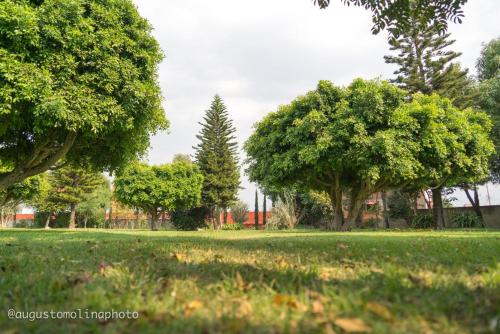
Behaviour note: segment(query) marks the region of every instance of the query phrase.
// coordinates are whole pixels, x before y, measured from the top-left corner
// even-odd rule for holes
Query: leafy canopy
[[[0,2],[0,164],[5,170],[0,173],[0,188],[5,188],[30,176],[38,174],[52,167],[65,156],[67,161],[91,165],[102,170],[113,170],[145,152],[149,145],[149,136],[157,130],[166,128],[168,124],[161,106],[161,96],[157,78],[157,68],[163,54],[151,33],[151,25],[140,16],[131,0],[52,0],[40,1],[18,0],[5,0]]]
[[[327,192],[335,206],[337,227],[343,223],[342,202],[343,194],[348,193],[350,201],[348,223],[352,223],[366,198],[373,193],[384,189],[401,187],[411,183],[456,182],[463,179],[474,180],[483,178],[487,170],[487,162],[493,148],[488,138],[490,123],[487,115],[469,109],[461,111],[453,107],[450,101],[436,95],[428,96],[416,94],[411,103],[405,102],[406,92],[384,81],[356,79],[348,88],[337,87],[327,81],[321,81],[316,89],[271,113],[255,126],[255,131],[245,145],[248,156],[248,173],[251,181],[260,182],[265,188],[280,187],[296,187]]]
[[[203,177],[196,165],[182,161],[178,161],[173,163],[157,166],[151,166],[141,163],[136,163],[132,164],[119,173],[114,181],[115,189],[115,195],[118,201],[129,206],[139,208],[151,214],[155,217],[164,212],[172,212],[178,210],[187,210],[197,206],[200,204]]]

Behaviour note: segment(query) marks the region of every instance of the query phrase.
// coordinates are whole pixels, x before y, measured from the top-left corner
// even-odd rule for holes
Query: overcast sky
[[[215,94],[221,95],[234,122],[240,146],[251,134],[253,124],[269,112],[314,88],[319,80],[326,79],[341,85],[347,85],[356,77],[390,79],[395,68],[384,63],[383,56],[389,52],[385,33],[371,35],[371,14],[364,9],[344,6],[337,0],[325,11],[313,6],[312,0],[166,0],[134,0],[141,14],[148,19],[154,28],[153,34],[159,42],[166,56],[160,67],[159,78],[165,100],[164,105],[171,127],[168,133],[161,133],[153,138],[149,158],[150,163],[157,164],[169,162],[175,153],[187,153],[192,155],[201,119]],[[500,35],[498,20],[500,13],[500,0],[475,0],[468,2],[464,8],[466,18],[463,24],[449,26],[453,37],[457,41],[452,49],[463,53],[460,61],[473,72],[482,44]],[[242,173],[242,190],[239,196],[252,207],[255,188]],[[500,204],[500,187],[489,186],[491,202]],[[484,191],[483,203],[488,200]]]

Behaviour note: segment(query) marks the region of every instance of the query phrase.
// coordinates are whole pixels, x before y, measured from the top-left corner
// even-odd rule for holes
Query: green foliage
[[[400,191],[395,191],[388,199],[388,209],[389,209],[388,213],[390,218],[397,219],[404,219],[406,222],[411,223],[414,213],[412,203],[407,194],[404,194]]]
[[[83,196],[83,201],[78,206],[78,213],[82,220],[84,226],[102,226],[105,221],[105,210],[111,206],[111,200],[112,194],[109,180],[103,176],[102,177],[101,182],[94,191],[88,193]]]
[[[186,231],[191,230],[196,230],[202,228],[206,226],[206,218],[209,213],[208,209],[204,207],[198,207],[188,210],[178,210],[173,212],[171,217],[171,221],[174,227],[178,230],[182,230]]]
[[[248,216],[249,208],[247,204],[246,203],[241,201],[238,201],[231,205],[231,213],[233,222],[237,224],[242,224],[248,220]]]
[[[500,38],[496,38],[484,46],[477,63],[478,77],[480,81],[478,88],[478,103],[479,107],[490,115],[493,121],[492,138],[496,147],[496,153],[491,165],[492,174],[494,182],[500,182]]]
[[[482,81],[494,78],[498,78],[500,74],[500,38],[495,38],[485,45],[482,50],[480,57],[477,62],[478,80]]]
[[[349,5],[361,6],[371,11],[373,24],[372,31],[375,34],[388,27],[392,34],[397,36],[412,26],[412,18],[416,15],[424,22],[429,25],[436,26],[438,31],[441,32],[447,30],[448,20],[461,23],[464,15],[461,8],[468,0],[427,0],[407,1],[395,0],[391,1],[369,0],[341,0],[344,4]],[[330,4],[331,0],[313,0],[313,2],[322,8],[326,8]]]
[[[325,226],[334,219],[333,209],[329,198],[328,194],[324,192],[309,191],[302,193],[297,193],[296,198],[298,209],[301,213],[300,225],[309,225],[319,227]]]
[[[70,221],[70,212],[64,211],[57,212],[54,214],[54,212],[50,212],[36,211],[34,219],[35,221],[35,226],[42,228],[46,225],[47,217],[49,214],[55,218],[54,220],[50,220],[50,227],[55,228],[68,228]]]
[[[216,95],[209,109],[200,124],[202,127],[199,134],[195,137],[201,142],[195,147],[196,150],[195,159],[204,177],[202,196],[202,204],[212,210],[216,207],[225,208],[229,207],[232,202],[236,200],[240,184],[237,151],[237,145],[234,135],[235,129],[230,118],[226,107],[220,97]]]
[[[138,208],[152,215],[152,229],[155,229],[155,223],[159,215],[165,212],[170,212],[188,210],[200,204],[203,177],[196,165],[182,161],[172,163],[159,166],[150,166],[140,163],[135,163],[128,166],[118,174],[115,180],[115,195],[117,200],[122,203],[131,207]]]
[[[149,145],[149,135],[168,126],[162,109],[160,89],[157,80],[157,69],[162,57],[162,52],[152,35],[149,23],[139,15],[137,9],[131,0],[56,0],[44,1],[6,0],[0,2],[0,165],[7,168],[0,173],[0,190],[29,177],[44,172],[62,159],[82,165],[91,165],[100,170],[112,170],[145,153]]]
[[[405,92],[384,81],[367,81],[357,78],[348,88],[337,87],[327,81],[321,81],[316,90],[298,98],[288,105],[281,106],[278,111],[270,114],[256,125],[255,132],[246,143],[245,148],[249,157],[247,171],[251,180],[259,182],[264,188],[281,187],[294,187],[327,192],[335,206],[334,211],[341,212],[343,192],[347,192],[352,201],[348,220],[352,223],[365,199],[373,193],[389,185],[396,185],[415,176],[419,168],[418,163],[411,153],[419,147],[409,140],[408,128],[399,126],[400,122],[405,120],[405,116],[396,111],[404,102]],[[341,225],[337,217],[337,228]]]
[[[478,217],[475,213],[465,212],[456,214],[452,217],[452,222],[455,227],[460,228],[470,228],[483,227],[484,229],[484,224]]]
[[[222,230],[232,231],[241,230],[243,229],[243,224],[239,223],[233,223],[231,224],[225,224],[222,226]]]
[[[411,225],[412,228],[419,229],[426,229],[435,228],[436,226],[432,215],[430,214],[425,213],[425,214],[420,213],[413,217]]]
[[[77,166],[68,165],[64,167],[53,171],[49,177],[52,189],[50,196],[52,201],[67,206],[73,204],[79,204],[89,197],[97,189],[105,182],[105,178],[101,173]]]
[[[399,66],[395,72],[396,78],[392,81],[412,94],[417,93],[429,94],[436,93],[452,100],[457,107],[464,108],[472,106],[474,102],[475,93],[472,80],[467,77],[468,70],[462,70],[459,64],[452,62],[462,54],[447,49],[456,41],[449,39],[450,33],[440,34],[438,27],[421,21],[418,17],[414,17],[410,26],[397,38],[389,38],[390,49],[399,53],[394,56],[384,56],[386,63]]]

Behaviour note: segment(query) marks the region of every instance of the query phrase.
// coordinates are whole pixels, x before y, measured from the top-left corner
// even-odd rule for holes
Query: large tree
[[[430,94],[436,93],[452,100],[454,105],[462,109],[475,105],[475,91],[473,82],[468,76],[468,71],[461,68],[459,64],[454,62],[461,54],[448,49],[455,41],[450,38],[450,33],[440,34],[439,27],[429,24],[422,16],[421,12],[413,8],[409,19],[411,24],[401,31],[399,37],[389,37],[390,50],[397,51],[397,55],[385,56],[385,61],[398,67],[394,73],[396,77],[392,81],[411,94],[417,93]],[[432,182],[439,187],[432,191],[434,217],[444,217],[443,212],[442,201],[443,184],[450,184],[447,179],[440,182]],[[458,184],[451,184],[452,187]]]
[[[105,177],[100,172],[74,165],[68,165],[51,173],[49,179],[53,192],[50,196],[53,202],[68,206],[70,211],[69,229],[76,229],[76,214],[78,205],[86,199],[88,195],[94,191],[105,182]]]
[[[431,95],[425,95],[418,93],[411,102],[401,107],[399,111],[409,119],[404,125],[410,128],[412,135],[417,141],[419,149],[415,153],[417,160],[421,163],[422,169],[417,178],[407,185],[405,189],[422,189],[431,188],[434,208],[443,208],[443,203],[440,191],[445,187],[452,187],[462,184],[475,184],[483,182],[489,177],[489,161],[494,151],[494,146],[489,137],[491,126],[491,120],[487,114],[470,108],[463,110],[454,107],[449,99],[443,98],[435,94]],[[442,210],[433,210],[434,220],[438,228],[445,228],[445,218]]]
[[[159,166],[151,166],[141,163],[134,163],[127,167],[119,173],[114,181],[116,199],[120,202],[131,207],[138,208],[149,214],[151,218],[151,230],[157,230],[156,223],[159,216],[166,212],[171,213],[178,210],[187,210],[196,207],[200,204],[203,176],[196,165],[185,161],[178,161],[173,163]]]
[[[436,26],[440,32],[446,31],[449,20],[450,21],[461,23],[463,16],[462,7],[468,0],[386,0],[340,0],[346,5],[361,6],[372,12],[372,18],[373,24],[372,31],[375,35],[382,30],[388,28],[392,29],[391,33],[397,35],[406,30],[412,25],[411,16],[416,10],[423,21],[430,25]],[[313,2],[322,8],[327,8],[330,4],[331,0],[313,0]]]
[[[5,0],[0,3],[0,189],[4,189],[29,177],[43,172],[57,165],[60,160],[92,165],[98,169],[111,171],[145,152],[149,145],[149,136],[157,130],[166,128],[168,124],[161,106],[161,96],[157,78],[157,68],[163,54],[151,33],[151,25],[141,17],[131,0]]]
[[[347,88],[336,87],[325,81],[320,82],[317,89],[298,98],[288,105],[281,106],[278,111],[270,114],[257,124],[255,131],[245,145],[248,156],[248,173],[252,181],[258,182],[266,188],[289,186],[326,192],[330,197],[335,216],[330,228],[351,228],[365,201],[372,193],[385,189],[404,187],[410,184],[428,184],[434,181],[484,177],[484,164],[492,150],[487,133],[489,121],[486,115],[471,110],[461,111],[453,107],[448,99],[444,99],[436,95],[429,97],[417,94],[411,104],[405,102],[406,92],[386,82],[357,79]],[[349,206],[347,218],[343,214],[342,200],[346,194],[349,199]]]
[[[217,207],[224,210],[224,225],[226,222],[226,216],[227,208],[237,199],[237,195],[240,185],[240,179],[237,154],[237,144],[234,136],[235,130],[232,121],[229,117],[227,109],[220,97],[216,95],[213,100],[210,109],[207,110],[203,120],[200,124],[202,127],[197,137],[199,144],[195,147],[196,151],[195,158],[198,165],[204,177],[204,181],[202,195],[202,204],[210,210],[213,219]]]
[[[365,199],[374,192],[387,187],[397,185],[417,173],[418,163],[410,152],[414,145],[406,141],[399,130],[392,128],[397,116],[396,109],[404,103],[405,92],[386,82],[368,81],[357,79],[347,88],[337,87],[327,81],[321,81],[315,90],[295,99],[291,104],[282,106],[275,112],[270,114],[257,124],[254,133],[245,144],[249,167],[247,171],[252,181],[257,181],[265,188],[296,187],[300,189],[312,189],[328,193],[335,212],[333,224],[329,224],[329,228],[349,228],[358,214]],[[343,215],[342,198],[347,194],[351,204],[346,222]]]

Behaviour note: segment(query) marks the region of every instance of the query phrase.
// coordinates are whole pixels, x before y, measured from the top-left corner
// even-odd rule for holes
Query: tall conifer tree
[[[227,109],[219,95],[215,95],[210,108],[207,110],[202,122],[199,124],[203,127],[197,137],[200,142],[195,148],[196,152],[195,157],[197,163],[204,177],[204,181],[202,193],[202,205],[210,209],[213,222],[216,209],[218,207],[225,210],[237,199],[237,194],[240,184],[240,179],[237,154],[237,145],[234,134],[235,130],[232,121],[229,117]]]

